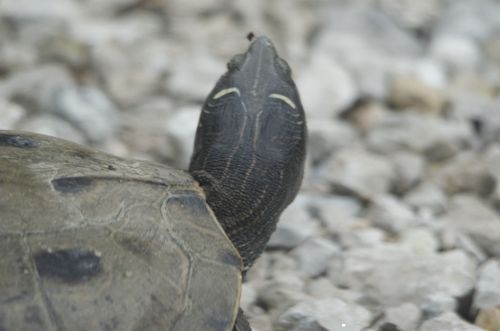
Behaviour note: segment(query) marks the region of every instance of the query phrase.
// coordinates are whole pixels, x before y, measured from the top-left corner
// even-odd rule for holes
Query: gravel
[[[267,250],[247,274],[243,288],[242,305],[255,331],[389,331],[454,331],[499,330],[500,312],[500,86],[500,3],[495,0],[399,0],[305,1],[295,0],[222,2],[218,1],[56,0],[5,0],[0,2],[0,129],[29,130],[57,136],[123,156],[163,162],[186,169],[190,156],[201,105],[233,54],[244,51],[248,43],[244,36],[250,31],[269,35],[293,70],[308,117],[309,130],[307,171],[301,193],[283,214]]]

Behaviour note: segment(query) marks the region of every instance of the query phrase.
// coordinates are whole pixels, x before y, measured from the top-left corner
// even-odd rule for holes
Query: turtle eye
[[[278,66],[287,77],[291,76],[291,70],[287,62],[282,59],[278,57],[277,57],[276,61]]]
[[[239,69],[241,66],[242,62],[243,62],[245,57],[244,54],[237,54],[228,62],[227,67],[230,71],[235,69]]]
[[[274,94],[270,94],[269,97],[272,98],[278,99],[284,102],[291,107],[291,108],[296,109],[296,105],[290,98],[286,96],[281,94],[273,93]]]

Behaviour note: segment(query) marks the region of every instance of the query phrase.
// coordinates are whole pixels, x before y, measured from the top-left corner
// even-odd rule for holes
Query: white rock
[[[194,145],[194,141],[201,107],[197,105],[183,107],[170,117],[166,125],[166,131],[168,136],[172,138],[174,144],[178,147],[179,153],[177,159],[182,168],[187,169],[189,164]]]
[[[367,141],[370,147],[385,154],[389,154],[399,150],[405,150],[424,154],[431,159],[443,159],[455,154],[464,146],[471,144],[474,138],[473,132],[468,123],[462,120],[445,120],[429,115],[426,116],[408,112],[386,116],[383,120],[379,121],[377,126],[368,134]]]
[[[313,117],[307,122],[308,130],[308,153],[313,162],[317,163],[325,159],[333,153],[342,148],[354,145],[358,143],[360,139],[357,133],[352,126],[345,122],[327,119],[321,119]]]
[[[374,198],[367,212],[367,218],[371,220],[375,225],[387,231],[394,233],[399,233],[411,227],[416,225],[417,222],[416,217],[410,208],[409,208],[399,200],[392,196],[388,195],[381,195]]]
[[[477,309],[483,309],[500,307],[500,263],[496,260],[489,260],[480,268],[479,275],[474,295],[473,306]]]
[[[273,248],[293,248],[297,246],[305,240],[319,233],[320,226],[318,221],[313,219],[307,209],[310,205],[309,199],[305,196],[299,195],[285,210],[280,217],[276,230],[272,235],[268,244],[268,247]]]
[[[500,256],[500,218],[496,212],[474,196],[464,195],[459,195],[452,198],[448,211],[442,218],[447,226],[467,234],[483,249],[488,253],[493,255]]]
[[[419,324],[422,314],[421,310],[415,305],[411,303],[405,303],[399,306],[391,307],[385,310],[383,320],[386,322],[391,323],[397,326],[400,330],[409,331],[416,331]]]
[[[341,275],[333,280],[340,285],[347,286],[366,295],[367,299],[385,306],[394,306],[405,302],[409,302],[419,305],[429,301],[433,302],[432,296],[450,297],[451,298],[463,295],[473,288],[475,279],[475,262],[463,252],[458,250],[438,254],[423,250],[415,251],[411,246],[402,244],[385,244],[369,248],[352,249],[345,253],[344,269]]]
[[[390,158],[393,163],[396,173],[396,177],[394,187],[395,191],[399,193],[403,193],[415,185],[421,178],[424,174],[425,166],[425,161],[422,156],[417,154],[400,151],[392,154]]]
[[[430,210],[435,213],[438,213],[444,211],[447,204],[447,197],[440,187],[435,184],[426,181],[421,183],[406,194],[403,201],[409,205],[417,209],[424,210]]]
[[[299,269],[303,271],[308,277],[316,277],[326,272],[330,261],[341,254],[341,250],[339,246],[334,243],[333,241],[321,238],[312,238],[305,241],[290,253],[297,259],[299,264]]]
[[[461,69],[465,68],[467,69],[476,67],[481,59],[481,53],[478,45],[474,40],[458,35],[437,35],[431,43],[431,54],[453,69]]]
[[[453,312],[447,312],[424,322],[419,329],[419,331],[474,331],[484,331],[483,329],[475,326],[466,322]]]
[[[322,52],[314,53],[309,65],[301,74],[297,79],[297,86],[301,92],[302,102],[307,114],[312,117],[319,118],[330,118],[334,116],[354,102],[358,94],[356,87],[349,73],[330,56]]]
[[[54,103],[54,112],[81,130],[91,142],[102,142],[113,135],[116,128],[117,109],[108,97],[100,90],[94,87],[68,87],[61,89],[55,98]]]
[[[0,129],[5,130],[12,130],[16,128],[16,124],[18,124],[23,117],[26,116],[26,110],[20,105],[0,98]]]
[[[19,130],[35,132],[38,133],[61,138],[77,143],[83,144],[86,143],[84,135],[78,130],[70,124],[62,119],[58,117],[54,116],[50,114],[43,114],[39,115],[33,116],[24,121],[22,121],[18,127]]]
[[[299,303],[288,310],[278,318],[278,326],[285,330],[308,331],[321,331],[325,330],[330,331],[359,331],[369,325],[371,313],[361,306],[354,304],[350,304],[338,299],[317,299]]]
[[[377,195],[382,194],[388,191],[394,178],[394,170],[390,162],[381,156],[361,149],[353,148],[355,149],[343,149],[336,154],[325,164],[324,173],[325,179],[337,190],[367,199],[370,199]]]

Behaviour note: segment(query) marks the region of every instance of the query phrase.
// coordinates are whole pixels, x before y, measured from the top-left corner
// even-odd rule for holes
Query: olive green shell
[[[27,133],[0,131],[0,331],[37,330],[180,330],[231,330],[238,311],[241,282],[241,258],[206,204],[201,190],[187,172],[144,161],[126,160],[86,148],[57,138]]]

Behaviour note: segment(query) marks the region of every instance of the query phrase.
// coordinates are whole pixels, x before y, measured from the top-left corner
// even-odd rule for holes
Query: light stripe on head
[[[216,100],[228,94],[233,93],[238,93],[236,94],[240,95],[240,93],[239,89],[235,87],[233,87],[229,88],[223,89],[216,93],[212,98],[212,99]]]
[[[274,94],[270,94],[269,97],[279,99],[283,101],[288,104],[288,105],[294,109],[296,109],[296,106],[294,102],[289,98],[283,95],[279,94],[272,93]]]

